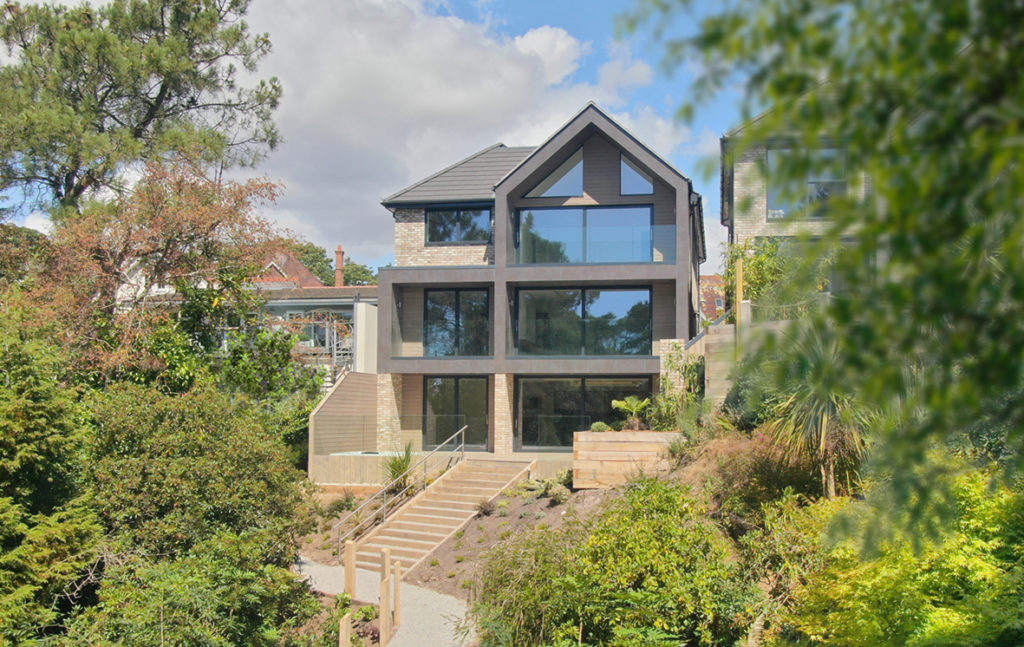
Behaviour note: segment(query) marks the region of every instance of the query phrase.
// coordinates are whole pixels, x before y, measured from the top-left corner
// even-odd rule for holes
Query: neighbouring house
[[[868,194],[868,182],[864,175],[846,168],[844,151],[823,137],[821,147],[810,150],[795,149],[792,138],[784,134],[746,147],[742,152],[737,153],[737,143],[743,140],[750,125],[755,119],[728,132],[721,139],[721,224],[728,228],[728,243],[742,243],[748,240],[768,237],[786,239],[792,239],[800,235],[813,237],[824,232],[828,225],[827,210],[821,207],[830,196],[846,195],[848,191],[855,191],[861,198]],[[807,175],[805,189],[792,196],[766,181],[782,158],[792,155],[806,156],[831,169]]]
[[[337,373],[348,370],[370,373],[376,372],[377,318],[377,286],[345,286],[344,281],[344,251],[339,244],[335,253],[335,286],[327,286],[287,249],[276,252],[252,283],[264,299],[263,311],[268,317],[292,328],[299,337],[298,351],[306,364],[326,367],[332,380]]]
[[[647,397],[657,390],[663,352],[697,334],[699,309],[698,265],[705,260],[702,203],[690,180],[591,103],[536,148],[493,145],[384,199],[395,225],[395,267],[380,270],[377,375],[350,374],[311,417],[311,478],[322,483],[356,482],[329,458],[353,453],[395,451],[410,442],[416,450],[433,448],[465,424],[468,449],[502,455],[571,451],[573,434],[597,421],[614,422],[623,416],[610,403],[630,395]]]
[[[700,275],[701,305],[701,313],[705,321],[714,321],[723,315],[726,311],[725,304],[725,280],[720,274]]]

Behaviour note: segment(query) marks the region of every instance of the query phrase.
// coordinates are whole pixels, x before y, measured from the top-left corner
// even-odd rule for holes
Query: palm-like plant
[[[785,354],[781,368],[779,387],[780,402],[773,409],[772,419],[765,428],[788,454],[806,457],[818,464],[821,474],[823,494],[830,499],[836,496],[836,466],[842,460],[859,460],[864,453],[864,432],[868,422],[864,411],[842,388],[835,341],[824,328],[808,329],[798,343],[787,344],[789,351]]]
[[[643,410],[650,406],[651,402],[648,397],[642,400],[635,396],[628,396],[623,400],[612,400],[612,407],[627,414],[627,423],[633,431],[640,430],[641,419],[640,415]]]

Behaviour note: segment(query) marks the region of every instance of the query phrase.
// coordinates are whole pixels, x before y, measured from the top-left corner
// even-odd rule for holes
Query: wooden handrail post
[[[352,621],[352,615],[350,611],[341,618],[339,624],[339,630],[338,647],[351,647]]]
[[[381,584],[381,589],[379,611],[379,643],[380,647],[385,647],[390,641],[392,632],[391,601],[390,589],[391,581],[391,577],[383,577]]]
[[[402,566],[400,560],[396,560],[393,569],[393,584],[394,588],[393,593],[394,600],[393,605],[393,624],[394,628],[398,628],[401,624],[401,590]]]
[[[353,600],[356,596],[356,566],[355,562],[356,554],[355,542],[348,539],[345,543],[344,557],[345,577],[345,593]]]
[[[383,548],[381,551],[381,581],[389,577],[391,566],[391,552],[389,548]]]

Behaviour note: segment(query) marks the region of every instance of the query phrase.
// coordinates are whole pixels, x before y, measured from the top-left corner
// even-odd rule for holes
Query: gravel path
[[[466,603],[454,597],[411,584],[401,582],[401,625],[387,647],[458,647],[463,645],[455,630],[455,626],[466,614]],[[308,578],[313,589],[328,594],[336,594],[344,592],[344,566],[327,566],[301,557],[296,564],[296,571]],[[356,599],[366,602],[380,602],[380,574],[357,568],[356,577]]]

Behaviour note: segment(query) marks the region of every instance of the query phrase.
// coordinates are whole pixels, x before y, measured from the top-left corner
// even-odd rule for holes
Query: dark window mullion
[[[461,290],[455,290],[455,297],[454,301],[455,313],[455,334],[454,355],[458,357],[462,355],[460,342],[461,338]]]
[[[587,319],[586,296],[587,290],[582,288],[580,289],[581,297],[581,347],[580,351],[581,356],[586,356],[587,336],[587,328],[586,323]]]

